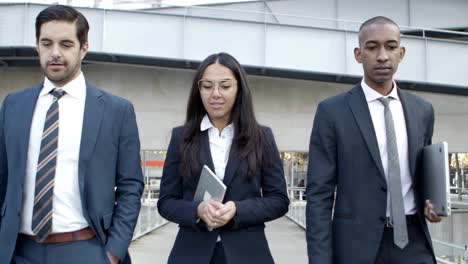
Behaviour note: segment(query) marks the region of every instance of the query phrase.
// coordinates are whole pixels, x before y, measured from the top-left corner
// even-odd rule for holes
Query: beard
[[[73,79],[76,76],[80,69],[79,65],[75,65],[75,67],[71,68],[70,69],[68,63],[64,63],[63,66],[64,68],[60,71],[59,72],[48,69],[43,69],[45,76],[53,83],[57,85],[61,85],[61,86],[67,83]]]

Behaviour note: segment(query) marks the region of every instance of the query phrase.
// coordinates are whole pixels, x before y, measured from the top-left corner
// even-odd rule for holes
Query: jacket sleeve
[[[8,96],[4,100],[0,112],[0,220],[3,214],[4,204],[6,192],[8,174],[7,157],[5,142],[5,135],[4,131],[5,131],[4,125],[5,117],[5,112]]]
[[[425,136],[425,140],[424,144],[425,146],[430,145],[432,144],[432,140],[434,125],[435,119],[434,114],[434,110],[431,104],[430,106],[429,117],[428,119],[426,132]]]
[[[319,104],[315,117],[309,148],[308,177],[306,195],[307,193],[306,218],[306,235],[309,263],[333,264],[332,236],[332,222],[331,217],[337,176],[336,151],[336,138],[333,124],[322,104]]]
[[[276,219],[286,214],[288,210],[289,202],[287,194],[286,185],[282,162],[280,158],[273,134],[270,128],[265,128],[264,133],[266,140],[269,141],[268,148],[265,148],[263,153],[264,157],[261,169],[261,187],[262,197],[247,199],[234,202],[236,206],[236,214],[233,220],[232,230],[250,226],[263,224],[268,221]]]
[[[132,103],[128,102],[125,106],[119,139],[115,197],[116,200],[112,220],[112,224],[108,232],[107,242],[104,248],[123,261],[132,238],[134,229],[136,225],[141,205],[141,197],[144,185],[141,167],[140,150],[140,145],[138,131],[134,109]]]
[[[173,130],[164,165],[160,188],[160,194],[157,205],[160,214],[169,221],[185,226],[189,226],[196,228],[200,226],[202,221],[197,221],[197,208],[200,203],[183,199],[183,178],[179,172],[181,155],[180,154],[180,149],[182,128],[175,128]]]

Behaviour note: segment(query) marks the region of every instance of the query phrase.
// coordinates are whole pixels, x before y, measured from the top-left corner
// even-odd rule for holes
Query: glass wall
[[[304,193],[307,180],[307,173],[308,153],[304,152],[280,152],[280,156],[283,162],[283,164],[286,180],[289,196],[292,198],[301,200],[305,199]],[[160,182],[162,175],[162,171],[167,151],[165,150],[141,150],[142,168],[144,176],[145,187],[142,199],[147,202],[156,201],[159,195]]]
[[[142,150],[141,153],[142,164],[142,168],[143,172],[145,185],[144,192],[142,197],[143,201],[149,202],[156,201],[159,196],[160,182],[162,175],[162,171],[167,151],[165,150]]]
[[[293,200],[305,200],[305,187],[307,183],[307,174],[308,156],[308,152],[280,152],[280,156],[283,162],[283,166],[285,174],[289,197]]]
[[[285,151],[280,153],[283,164],[288,191],[290,198],[298,200],[305,200],[305,187],[307,184],[307,176],[308,156],[308,152],[301,152]],[[162,171],[166,154],[166,150],[142,150],[141,154],[142,160],[142,167],[145,178],[145,190],[142,198],[147,201],[156,200],[159,194],[160,181],[162,176]],[[463,194],[468,195],[468,153],[449,153],[450,173],[450,188],[452,194]]]

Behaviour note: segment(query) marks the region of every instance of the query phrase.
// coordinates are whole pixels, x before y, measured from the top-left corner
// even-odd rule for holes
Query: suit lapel
[[[43,86],[43,82],[32,88],[28,93],[28,95],[22,105],[22,109],[21,113],[24,115],[22,117],[17,119],[18,125],[18,138],[20,139],[19,144],[20,144],[18,153],[23,167],[19,171],[24,172],[20,181],[22,183],[26,174],[27,155],[29,146],[30,132],[31,126],[36,104],[39,94]]]
[[[374,161],[383,179],[385,179],[385,175],[384,173],[380,155],[374,127],[365,96],[360,85],[356,85],[350,92],[349,105],[363,137]]]
[[[408,142],[408,153],[410,169],[411,176],[414,181],[415,169],[415,162],[416,160],[418,139],[417,137],[418,133],[417,122],[416,118],[413,114],[418,112],[418,109],[414,109],[414,104],[411,103],[411,99],[405,91],[398,89],[399,96],[401,101],[404,113]]]
[[[80,192],[83,204],[85,206],[84,200],[85,194],[84,190],[85,174],[88,165],[95,147],[97,138],[104,115],[105,101],[103,97],[103,93],[89,84],[87,84],[85,105],[81,138],[79,158],[79,167],[78,171]]]
[[[227,188],[234,177],[235,173],[236,172],[240,162],[239,159],[239,151],[235,144],[232,144],[227,165],[226,166],[223,182]],[[212,171],[216,173],[211,155],[208,131],[203,131],[202,135],[201,150],[202,154],[200,159],[202,164],[200,165],[207,165]]]
[[[208,131],[206,130],[202,132],[201,141],[201,153],[202,151],[201,160],[201,166],[206,165],[214,172],[216,173],[212,159],[210,147],[209,142]]]
[[[229,155],[228,162],[226,166],[225,172],[224,179],[223,181],[227,188],[230,185],[236,173],[238,167],[240,163],[240,152],[237,146],[233,141]]]

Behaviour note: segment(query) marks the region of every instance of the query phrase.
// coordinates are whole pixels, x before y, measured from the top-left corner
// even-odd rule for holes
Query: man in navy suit
[[[393,78],[398,66],[405,54],[405,48],[400,45],[400,31],[394,21],[384,17],[375,17],[362,24],[359,33],[359,46],[354,51],[356,60],[363,65],[364,79],[349,91],[322,101],[317,107],[310,143],[307,191],[307,238],[309,263],[331,264],[412,263],[436,263],[425,218],[432,222],[437,222],[441,219],[435,214],[429,201],[425,201],[421,195],[421,187],[424,180],[421,161],[422,147],[431,144],[434,122],[434,111],[430,103],[406,91],[399,89]]]
[[[134,108],[130,102],[102,91],[87,83],[81,70],[81,62],[88,50],[87,36],[89,27],[85,17],[78,11],[70,7],[57,5],[49,7],[40,12],[36,19],[36,41],[41,67],[45,75],[44,81],[35,87],[8,95],[4,100],[0,115],[0,263],[114,263],[129,261],[127,253],[140,208],[140,199],[143,188],[143,179],[140,164],[140,148]]]

